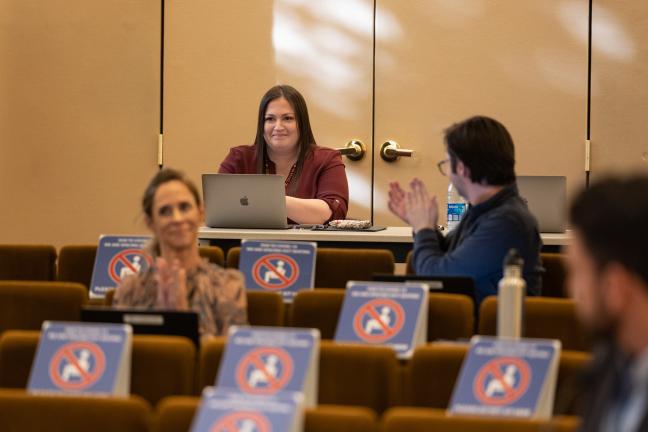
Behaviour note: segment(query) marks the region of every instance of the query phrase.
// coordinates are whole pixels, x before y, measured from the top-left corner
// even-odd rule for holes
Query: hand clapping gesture
[[[176,258],[169,263],[165,258],[159,257],[156,260],[157,271],[154,276],[157,286],[157,290],[156,307],[163,309],[186,310],[189,308],[187,299],[186,276],[186,271],[180,265],[179,261]]]
[[[416,178],[410,183],[411,190],[406,192],[397,182],[390,183],[388,207],[391,211],[401,219],[412,226],[414,232],[424,229],[436,229],[438,218],[438,204],[435,196],[430,198],[425,186],[420,179]]]
[[[406,213],[406,192],[403,190],[398,182],[389,182],[389,195],[388,206],[391,212],[405,222],[409,224]]]

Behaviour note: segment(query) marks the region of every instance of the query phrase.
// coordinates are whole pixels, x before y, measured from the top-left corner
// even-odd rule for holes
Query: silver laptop
[[[540,232],[547,233],[561,233],[565,232],[567,215],[566,190],[566,177],[562,176],[517,176],[517,182],[520,195],[527,203],[530,211],[537,219],[539,226]]]
[[[286,214],[284,177],[277,175],[252,174],[202,174],[203,194],[206,214],[205,218],[207,227],[222,228],[248,228],[271,229],[283,229],[288,227]]]

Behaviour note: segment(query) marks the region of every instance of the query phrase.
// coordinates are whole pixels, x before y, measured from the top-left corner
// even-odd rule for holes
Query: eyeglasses
[[[439,161],[437,164],[438,169],[440,173],[444,176],[446,176],[449,174],[448,167],[449,166],[448,164],[450,161],[450,159],[444,159],[446,160]]]

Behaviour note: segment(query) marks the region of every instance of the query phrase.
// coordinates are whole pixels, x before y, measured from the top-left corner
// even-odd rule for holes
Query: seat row
[[[95,245],[76,245],[64,246],[57,255],[56,249],[52,246],[0,245],[0,280],[55,280],[81,283],[87,287],[90,285],[97,248]],[[315,287],[344,288],[348,280],[370,280],[374,273],[393,273],[395,266],[393,254],[389,250],[379,249],[353,249],[319,248],[317,252],[316,261]],[[563,255],[556,253],[542,253],[542,261],[546,270],[543,276],[543,297],[565,297],[564,285],[565,271]],[[227,261],[221,248],[214,246],[200,246],[200,255],[218,265],[238,268],[240,248],[236,247],[228,250]],[[407,258],[407,273],[413,273],[410,254]]]
[[[46,430],[50,432],[85,432],[89,430],[96,432],[188,432],[199,403],[199,397],[170,397],[159,403],[154,411],[145,400],[135,396],[128,398],[85,398],[79,397],[33,396],[17,390],[0,390],[0,430],[28,432]],[[436,409],[406,408],[392,408],[380,418],[370,410],[358,407],[330,406],[320,406],[304,410],[304,432],[402,432],[447,432],[460,430],[466,432],[504,431],[537,432],[549,430],[559,432],[571,432],[577,430],[580,421],[577,417],[565,416],[555,417],[549,421],[533,421],[519,420],[447,417],[444,411]]]
[[[0,281],[0,334],[9,329],[39,330],[44,320],[76,321],[80,319],[81,308],[88,303],[87,290],[81,284],[62,282],[28,282]],[[333,339],[344,299],[345,291],[338,289],[319,289],[299,292],[288,309],[278,293],[248,291],[248,317],[251,325],[304,327],[320,329],[322,339]],[[497,306],[497,297],[489,297],[481,303],[478,326],[475,322],[472,298],[455,294],[433,293],[429,295],[427,327],[427,341],[467,339],[474,334],[491,335],[496,334]],[[588,350],[591,344],[587,335],[577,321],[574,300],[567,299],[528,297],[525,301],[524,335],[528,337],[561,339],[564,349],[577,350]]]
[[[353,406],[369,408],[379,414],[391,407],[408,406],[444,409],[448,406],[455,383],[468,348],[468,344],[440,342],[419,346],[409,361],[399,361],[391,348],[382,346],[369,346],[322,341],[320,345],[318,398],[319,404]],[[215,385],[226,344],[225,338],[215,338],[204,344],[199,353],[190,341],[182,337],[134,335],[133,339],[131,367],[131,393],[141,397],[154,405],[167,396],[197,396],[205,386]],[[0,338],[0,388],[26,388],[41,332],[31,331],[7,331]],[[554,412],[560,414],[574,414],[581,395],[579,381],[580,373],[590,359],[589,353],[564,350],[560,355]]]

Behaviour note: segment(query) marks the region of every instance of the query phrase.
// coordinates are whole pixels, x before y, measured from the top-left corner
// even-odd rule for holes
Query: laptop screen
[[[134,334],[168,335],[188,337],[199,349],[199,337],[198,316],[197,312],[187,311],[149,310],[133,308],[129,309],[102,307],[84,307],[81,311],[81,321],[86,322],[130,324],[133,328]]]
[[[205,222],[208,227],[219,228],[236,228],[281,229],[288,228],[285,203],[285,186],[283,177],[279,175],[251,174],[203,174],[202,179],[203,193],[206,213]]]
[[[375,281],[403,283],[410,282],[424,283],[428,285],[431,293],[437,292],[442,293],[458,294],[465,295],[475,300],[475,293],[476,289],[474,280],[470,277],[460,276],[446,276],[442,277],[436,276],[405,275],[383,274],[373,274],[373,280]]]

